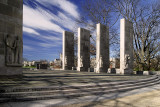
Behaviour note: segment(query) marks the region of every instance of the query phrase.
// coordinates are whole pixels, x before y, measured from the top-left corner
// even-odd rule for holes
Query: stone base
[[[109,68],[107,73],[118,74],[120,74],[120,69],[113,68]]]
[[[143,71],[136,71],[136,74],[139,75],[143,75]]]
[[[77,68],[76,67],[72,67],[72,70],[77,70]]]
[[[111,68],[111,71],[110,72],[114,74],[116,74],[116,69],[115,68]]]
[[[22,67],[0,67],[0,75],[21,75],[22,73]]]
[[[84,68],[82,67],[77,67],[77,71],[84,71]]]
[[[94,68],[88,68],[88,72],[94,72]]]
[[[67,67],[63,67],[62,70],[68,70]]]
[[[120,74],[133,74],[133,70],[131,69],[121,69],[120,72]]]
[[[148,71],[136,71],[136,74],[139,75],[150,75],[152,73]]]
[[[150,72],[148,71],[143,71],[143,75],[150,75]]]
[[[81,67],[77,67],[77,71],[81,71],[88,72],[88,68]]]
[[[98,73],[102,72],[102,68],[96,68],[96,71],[94,72]]]
[[[62,69],[65,70],[72,70],[72,67],[68,67],[66,66]]]
[[[116,74],[121,74],[120,69],[116,69]]]
[[[97,69],[97,67],[95,72],[98,73],[108,73],[108,69],[106,70],[103,69],[105,68],[101,68]]]

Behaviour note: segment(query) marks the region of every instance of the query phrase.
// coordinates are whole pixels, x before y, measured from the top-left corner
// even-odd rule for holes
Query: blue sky
[[[59,58],[59,55],[62,51],[62,33],[64,30],[71,31],[76,31],[79,26],[77,26],[76,19],[80,19],[81,15],[85,15],[82,12],[81,6],[81,2],[86,1],[84,0],[23,0],[23,57],[28,59],[29,60],[39,60],[41,59],[54,60],[55,58]],[[110,55],[111,57],[118,51],[114,51],[116,50],[110,48]],[[144,4],[150,4],[151,0],[142,0],[143,5]],[[96,32],[95,31],[91,31],[91,35],[95,36]],[[119,29],[119,24],[120,18],[116,25]],[[88,23],[94,23],[87,19]],[[86,28],[88,29],[88,27],[87,26],[80,26]],[[157,0],[153,0],[152,2],[155,1],[159,1]]]
[[[53,60],[56,58],[59,58],[59,53],[62,52],[62,34],[63,30],[71,31],[76,27],[76,23],[75,19],[79,19],[81,14],[80,4],[80,0],[68,0],[70,1],[64,0],[23,0],[23,49],[23,57],[28,59],[29,60],[38,60],[42,59]]]

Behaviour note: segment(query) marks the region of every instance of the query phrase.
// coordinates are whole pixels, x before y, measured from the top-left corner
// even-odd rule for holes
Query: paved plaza
[[[148,91],[147,88],[143,88],[141,92],[137,90],[132,91],[125,93],[117,94],[117,98],[116,95],[115,93],[115,98],[111,99],[108,98],[107,100],[96,101],[80,103],[76,104],[72,104],[64,106],[58,106],[61,107],[160,107],[160,85],[158,85],[156,86],[151,88],[152,87],[148,87]],[[133,95],[130,93],[134,93]],[[149,90],[150,89],[150,92]]]
[[[1,77],[0,82],[0,87],[10,88],[21,87],[44,87],[53,86],[70,85],[75,85],[92,84],[97,84],[103,82],[121,81],[132,80],[144,79],[145,78],[151,77],[152,76],[134,75],[124,75],[110,74],[102,73],[98,74],[93,72],[86,72],[70,71],[64,70],[66,71],[56,70],[58,71],[41,70],[37,71],[33,71],[27,70],[29,71],[23,71],[23,75],[22,76],[18,76],[14,77],[13,76],[7,77]]]
[[[94,93],[94,86],[90,91],[88,87],[84,87],[84,85],[95,85],[99,91],[103,90],[103,86],[100,86],[100,84],[113,82],[128,81],[137,81],[137,86],[141,83],[136,80],[142,80],[152,78],[152,75],[145,76],[143,75],[126,75],[110,74],[104,73],[84,72],[75,71],[63,70],[58,70],[54,71],[48,70],[38,70],[40,71],[24,70],[22,76],[16,76],[4,77],[0,79],[0,84],[1,89],[9,89],[20,88],[24,89],[31,88],[36,88],[40,87],[47,88],[56,86],[60,87],[67,86],[77,86],[82,87],[81,91],[79,91],[82,94],[87,91],[88,93],[87,95],[79,97],[65,97],[65,95],[70,94],[75,94],[70,90],[74,90],[72,89],[65,90],[69,92],[70,93],[66,93],[62,90],[55,92],[53,91],[51,96],[58,94],[64,95],[64,97],[49,99],[42,100],[24,101],[12,101],[0,103],[2,107],[56,107],[139,107],[139,105],[143,105],[140,107],[158,107],[159,103],[158,101],[159,99],[160,86],[159,84],[136,89],[125,91],[118,91],[119,88],[117,87],[117,91],[112,92],[108,93],[102,93],[104,92],[97,94],[91,94],[92,90]],[[16,92],[9,92],[13,94],[20,93],[20,95],[17,94],[16,96],[21,96],[23,93],[27,98],[27,94],[34,93],[33,89],[32,91]],[[47,90],[43,91],[42,90],[39,94],[45,97],[47,95],[43,95]],[[116,87],[111,85],[109,86],[113,91]],[[37,93],[37,98],[39,97],[37,92],[35,90],[35,93]],[[116,85],[120,86],[122,85],[118,84]],[[123,85],[126,86],[127,88],[127,85]],[[48,91],[49,92],[52,90]],[[33,97],[35,96],[30,96]]]

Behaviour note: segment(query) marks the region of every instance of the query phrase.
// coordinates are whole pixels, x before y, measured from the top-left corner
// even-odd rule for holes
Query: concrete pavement
[[[88,96],[72,99],[58,99],[46,100],[42,100],[26,102],[13,102],[5,103],[1,104],[1,107],[56,107],[54,106],[63,107],[101,107],[139,107],[158,107],[160,99],[160,84],[157,85],[148,87],[134,90],[126,92],[106,94],[93,96]]]

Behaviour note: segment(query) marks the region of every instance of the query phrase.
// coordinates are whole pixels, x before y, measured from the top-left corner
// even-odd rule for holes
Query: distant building
[[[26,67],[27,66],[36,66],[35,62],[37,61],[23,61],[23,65]]]
[[[23,61],[23,65],[24,67],[28,66],[28,62],[27,61]]]
[[[30,65],[35,66],[35,62],[37,61],[32,61],[32,64]]]
[[[51,62],[50,60],[49,65],[52,66],[54,62],[52,60]]]
[[[54,62],[54,64],[58,66],[62,66],[62,61],[59,59],[55,59]]]
[[[48,62],[43,61],[45,62],[41,61],[36,61],[35,64],[37,69],[47,69],[48,67]]]

